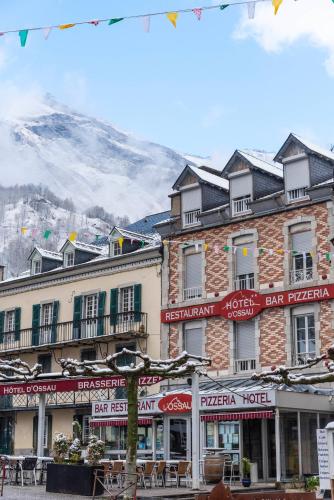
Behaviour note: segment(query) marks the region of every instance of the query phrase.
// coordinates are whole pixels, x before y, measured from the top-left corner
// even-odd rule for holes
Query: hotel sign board
[[[241,290],[235,291],[229,294],[222,300],[218,302],[198,305],[167,309],[161,311],[161,323],[170,323],[200,319],[212,316],[221,316],[228,320],[239,321],[243,321],[251,319],[256,316],[264,309],[294,305],[298,305],[313,302],[334,299],[334,284],[326,284],[312,287],[262,294],[252,290]]]

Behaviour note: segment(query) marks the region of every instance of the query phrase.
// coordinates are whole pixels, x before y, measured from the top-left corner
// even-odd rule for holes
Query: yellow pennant
[[[27,231],[27,227],[21,227],[21,234],[24,235],[25,235]]]
[[[207,251],[208,247],[208,245],[209,244],[205,243],[203,245],[203,250],[206,251]]]
[[[277,253],[281,255],[284,254],[284,249],[277,249]]]
[[[123,236],[122,238],[121,236],[119,239],[118,237],[118,242],[121,248],[122,248],[124,240]]]
[[[163,240],[162,242],[164,246],[167,246],[168,244],[168,240]]]
[[[75,241],[77,237],[77,232],[74,231],[70,233],[69,237],[69,241]]]
[[[170,12],[166,14],[166,15],[169,20],[173,25],[176,29],[176,24],[178,17],[178,13],[176,12]]]
[[[284,0],[272,0],[272,3],[274,7],[274,14],[276,15],[278,11],[278,10],[281,5],[283,1]]]
[[[68,23],[70,24],[65,24],[57,26],[59,27],[59,29],[63,30],[74,27],[75,25],[76,24]]]
[[[248,248],[246,247],[245,246],[242,250],[243,256],[247,256],[248,254]]]

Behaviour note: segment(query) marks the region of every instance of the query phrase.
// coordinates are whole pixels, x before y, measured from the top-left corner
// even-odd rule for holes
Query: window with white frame
[[[46,344],[51,342],[51,328],[53,317],[53,302],[47,303],[41,305],[40,329],[39,344]]]
[[[297,228],[291,227],[291,260],[290,283],[298,283],[313,280],[313,260],[311,252],[312,250],[312,232],[309,224],[302,226],[301,230],[294,232]]]
[[[184,258],[183,265],[184,263],[183,278],[183,300],[190,300],[202,297],[203,293],[202,278],[202,253],[197,251],[195,247],[192,247],[184,249]]]
[[[250,203],[252,200],[251,195],[246,195],[232,200],[232,213],[234,216],[239,215],[246,213],[250,211]]]
[[[4,325],[5,329],[4,342],[7,344],[11,344],[16,341],[15,340],[15,310],[5,311],[5,321]]]
[[[184,350],[190,354],[201,356],[203,355],[203,333],[202,322],[188,322],[183,325],[183,342]]]
[[[256,359],[255,336],[255,323],[255,320],[234,322],[235,357],[235,371],[238,372],[253,370],[256,368]]]
[[[32,261],[32,273],[33,275],[41,273],[41,259],[39,258],[37,258]]]
[[[119,319],[120,322],[125,322],[133,320],[134,302],[134,286],[124,287],[120,288],[119,299],[119,309],[120,313],[122,313]]]
[[[194,187],[196,188],[189,189],[182,191],[181,195],[182,211],[182,217],[183,227],[188,227],[195,226],[200,224],[199,217],[201,210],[201,187]]]
[[[310,181],[309,162],[308,158],[297,158],[284,164],[284,178],[285,186],[287,197],[287,201],[291,203],[307,197],[306,189],[310,186]]]
[[[234,249],[234,288],[237,290],[254,289],[255,283],[254,279],[255,275],[255,243],[249,241],[242,244],[237,243]],[[239,238],[233,241],[239,242]],[[233,246],[236,244],[234,242]]]
[[[111,243],[112,256],[117,256],[122,255],[122,247],[118,241],[115,241]]]
[[[293,311],[292,319],[293,335],[293,364],[297,365],[305,363],[309,358],[314,358],[316,355],[315,323],[314,316],[314,312],[305,312],[303,313],[297,309]]]
[[[72,251],[65,252],[65,267],[69,267],[74,266],[75,253],[72,249]]]

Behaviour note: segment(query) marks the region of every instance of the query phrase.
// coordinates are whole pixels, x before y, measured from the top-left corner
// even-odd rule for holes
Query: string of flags
[[[47,40],[53,30],[59,30],[64,31],[76,27],[87,25],[91,25],[96,27],[102,24],[106,24],[112,26],[123,21],[134,19],[140,19],[143,24],[144,30],[147,34],[150,30],[151,20],[152,17],[163,16],[176,28],[181,14],[190,14],[195,16],[200,22],[204,12],[210,10],[224,11],[228,7],[246,5],[248,10],[248,15],[249,19],[254,19],[256,3],[271,2],[274,10],[275,16],[283,2],[283,0],[239,0],[222,4],[182,9],[172,11],[156,12],[152,12],[148,14],[140,14],[114,18],[98,19],[89,20],[70,23],[56,24],[48,26],[26,28],[24,29],[15,29],[4,31],[0,31],[0,37],[9,34],[14,33],[18,34],[21,47],[25,47],[27,42],[29,33],[33,31],[41,31],[45,40]]]

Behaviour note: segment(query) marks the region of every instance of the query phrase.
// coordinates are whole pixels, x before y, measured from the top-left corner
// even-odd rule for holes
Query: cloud
[[[324,49],[327,53],[327,57],[324,63],[329,74],[334,77],[334,7],[329,0],[299,0],[301,1],[284,0],[276,16],[273,15],[273,8],[270,3],[262,5],[256,4],[256,14],[254,20],[249,20],[247,14],[247,10],[244,10],[238,25],[234,33],[234,37],[240,39],[253,38],[268,52],[279,52],[291,46],[295,43],[301,40],[307,40],[310,45],[320,49]]]
[[[221,106],[214,105],[216,106],[211,106],[203,117],[202,120],[202,124],[203,128],[207,129],[213,127],[217,124],[218,124],[220,120],[224,115],[224,111]]]

